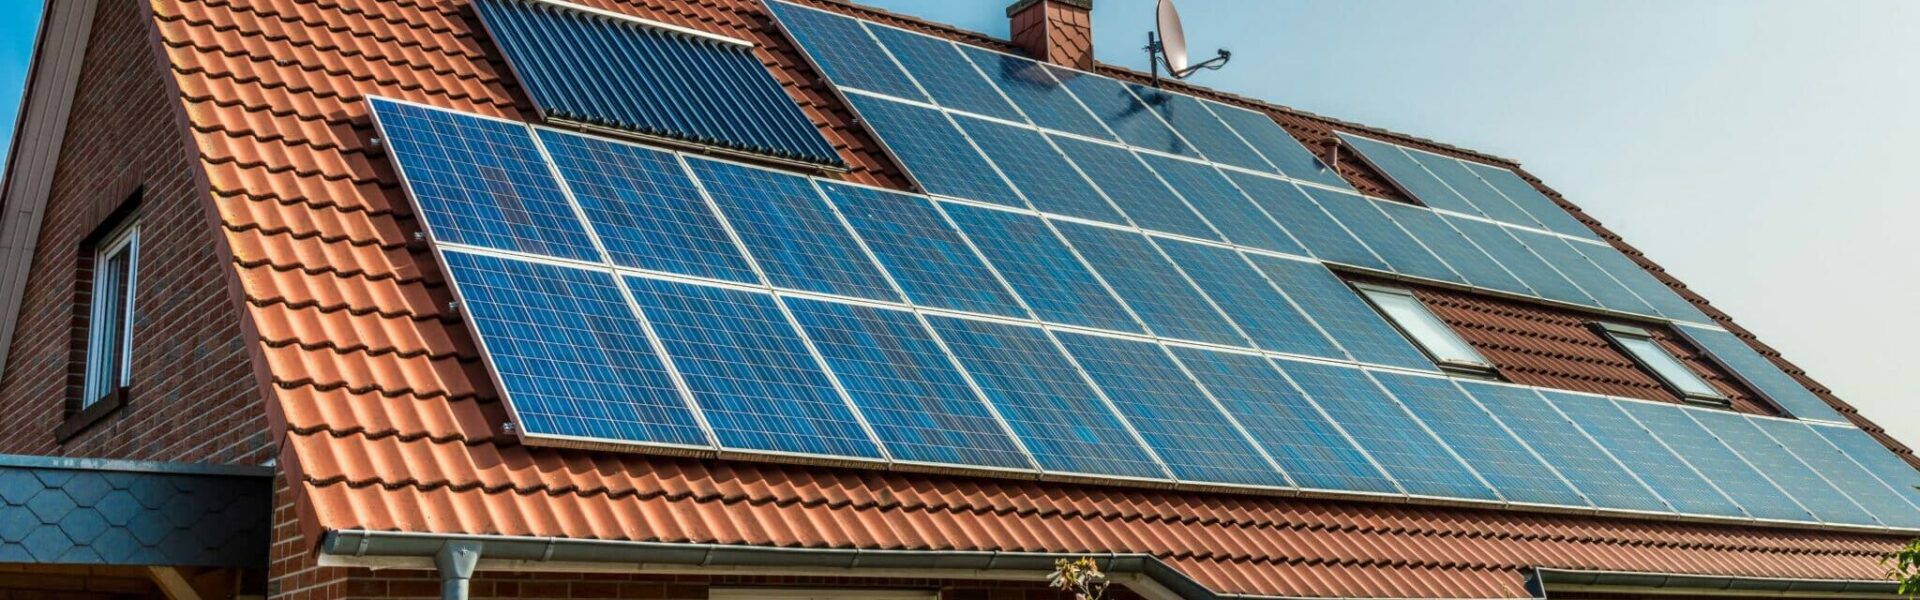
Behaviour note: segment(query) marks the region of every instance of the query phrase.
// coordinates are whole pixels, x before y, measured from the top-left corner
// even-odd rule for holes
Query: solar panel
[[[1415,160],[1399,146],[1362,137],[1339,133],[1340,139],[1355,149],[1366,162],[1388,178],[1393,184],[1406,192],[1421,203],[1434,208],[1453,211],[1471,215],[1484,214],[1449,187]]]
[[[1202,100],[1203,104],[1256,150],[1284,176],[1351,191],[1351,186],[1340,175],[1309,151],[1295,138],[1284,130],[1268,115],[1212,101]]]
[[[1593,230],[1583,224],[1565,209],[1541,193],[1532,185],[1510,170],[1483,165],[1471,162],[1463,162],[1468,168],[1551,231],[1563,234],[1599,240]]]
[[[1202,290],[1215,300],[1228,317],[1252,338],[1258,347],[1272,351],[1338,359],[1349,359],[1306,315],[1234,250],[1172,240],[1158,240],[1157,244]]]
[[[1920,530],[1920,509],[1908,501],[1904,494],[1895,491],[1828,442],[1806,422],[1754,418],[1749,420],[1812,469],[1845,493],[1860,506],[1886,526]]]
[[[605,439],[639,443],[702,446],[711,444],[685,399],[680,394],[610,273],[447,250],[442,254],[461,299],[462,314],[470,321],[521,427],[527,434]]]
[[[838,87],[856,89],[924,102],[926,98],[898,66],[884,53],[859,20],[777,0],[765,2],[777,22],[828,79]]]
[[[1051,73],[1098,118],[1124,142],[1135,147],[1189,157],[1198,158],[1199,154],[1129,90],[1125,84],[1113,79],[1086,73],[1048,66]]]
[[[1058,338],[1063,346],[1180,481],[1284,487],[1289,483],[1233,421],[1181,370],[1158,344],[1063,332]]]
[[[674,154],[625,143],[543,129],[536,134],[615,265],[753,284],[760,280]]]
[[[1704,350],[1717,362],[1737,376],[1742,382],[1797,418],[1846,422],[1833,408],[1742,340],[1727,331],[1693,326],[1684,326],[1675,328],[1697,346]]]
[[[1877,521],[1850,498],[1764,433],[1748,417],[1735,413],[1718,411],[1688,410],[1691,416],[1714,435],[1756,467],[1764,467],[1767,476],[1824,522],[1864,525],[1875,525]]]
[[[783,300],[892,457],[898,460],[1030,470],[1034,465],[925,327],[910,312],[859,305],[790,297]]]
[[[927,198],[844,184],[822,182],[821,188],[912,302],[919,305],[1015,317],[1028,317],[1028,313],[968,244]]]
[[[926,192],[1022,208],[1026,206],[952,122],[940,111],[871,96],[851,95],[849,100],[864,121]]]
[[[1645,301],[1661,315],[1672,319],[1708,323],[1713,321],[1694,305],[1615,248],[1606,245],[1577,243],[1571,245]]]
[[[1162,336],[1243,347],[1247,342],[1198,290],[1142,235],[1073,223],[1058,223],[1059,230],[1087,261],[1154,333]]]
[[[1026,116],[1034,124],[1043,128],[1104,140],[1114,140],[1113,135],[1058,82],[1042,63],[1024,58],[959,43],[961,50]]]
[[[1677,450],[1685,452],[1686,448],[1670,449],[1609,399],[1541,389],[1543,396],[1659,496],[1681,513],[1735,517],[1747,516],[1735,501],[1728,498],[1696,471]]]
[[[1461,385],[1509,429],[1522,437],[1527,444],[1595,505],[1604,508],[1658,512],[1672,512],[1672,508],[1584,433],[1578,422],[1568,418],[1530,389],[1474,382]]]
[[[1500,497],[1436,438],[1426,431],[1415,418],[1371,381],[1365,372],[1354,368],[1315,363],[1287,361],[1278,364],[1309,397],[1322,408],[1411,495],[1499,501]]]
[[[1865,431],[1849,426],[1812,426],[1811,428],[1878,478],[1900,493],[1912,504],[1920,507],[1920,472],[1894,454]]]
[[[1356,360],[1367,363],[1430,371],[1435,369],[1433,363],[1390,324],[1349,286],[1320,264],[1249,254],[1249,259],[1277,286],[1309,315],[1342,347]]]
[[[1481,179],[1457,159],[1417,149],[1403,148],[1407,155],[1426,169],[1474,207],[1480,213],[1496,221],[1530,227],[1541,226],[1528,212],[1515,205],[1504,196]]]
[[[1589,502],[1558,473],[1498,422],[1488,417],[1487,412],[1445,378],[1375,371],[1372,376],[1492,486],[1505,500],[1513,502],[1570,506],[1588,506]],[[1541,432],[1528,430],[1529,440],[1536,439]]]
[[[1042,319],[1050,322],[1128,332],[1143,332],[1141,327],[1095,275],[1041,219],[1028,215],[958,204],[946,203],[941,207],[1033,311]]]
[[[1037,131],[956,115],[956,121],[1035,209],[1050,213],[1118,224],[1128,224],[1127,220]]]
[[[880,459],[882,454],[772,296],[763,293],[629,276],[624,279],[643,315],[647,318],[723,448],[810,455]]]
[[[1228,173],[1229,178],[1269,215],[1286,229],[1315,257],[1325,261],[1386,271],[1392,270],[1384,261],[1296,186],[1286,181],[1241,173]]]
[[[1318,204],[1362,240],[1399,273],[1448,282],[1465,283],[1464,279],[1419,242],[1380,211],[1375,201],[1360,196],[1309,188],[1307,192]]]
[[[537,147],[527,125],[371,97],[370,102],[385,147],[403,175],[408,191],[435,241],[599,263],[604,259],[593,245]]]
[[[1436,213],[1422,208],[1391,202],[1377,202],[1377,206],[1404,229],[1474,286],[1519,294],[1532,295],[1532,290],[1452,227]]]
[[[1203,239],[1218,240],[1220,236],[1130,152],[1123,148],[1055,136],[1053,140],[1062,152],[1136,224],[1142,228]]]
[[[934,103],[945,107],[1017,122],[1025,120],[990,82],[985,79],[951,42],[894,28],[867,23],[867,28],[905,69],[910,78],[914,79],[932,98]]]
[[[1210,161],[1265,172],[1275,170],[1267,161],[1196,99],[1185,95],[1137,84],[1128,84],[1138,98],[1149,108],[1156,112],[1189,143]]]
[[[1202,385],[1235,417],[1298,487],[1321,490],[1397,494],[1402,492],[1382,470],[1263,357],[1174,346],[1171,350]]]
[[[1187,203],[1231,242],[1250,247],[1304,256],[1306,251],[1213,166],[1156,155],[1140,154],[1141,158],[1185,199]]]
[[[1159,479],[1169,474],[1143,446],[1045,332],[1035,328],[985,321],[929,316],[928,321],[1043,469],[1055,472]]]
[[[705,191],[773,284],[784,288],[899,302],[900,298],[850,234],[829,209],[807,178],[729,163],[690,158],[686,161]]]
[[[1678,453],[1702,475],[1731,498],[1735,499],[1754,518],[1805,522],[1815,520],[1813,515],[1753,465],[1748,463],[1688,415],[1688,410],[1671,405],[1616,400],[1617,405],[1653,434],[1666,446]]]
[[[1442,215],[1442,219],[1451,224],[1466,237],[1521,280],[1539,296],[1548,299],[1588,306],[1598,306],[1598,302],[1509,233],[1505,227],[1484,221]]]
[[[1648,315],[1656,314],[1650,306],[1571,246],[1567,239],[1523,229],[1506,228],[1509,232],[1563,275],[1578,285],[1589,295],[1596,299],[1599,307],[1618,311]]]

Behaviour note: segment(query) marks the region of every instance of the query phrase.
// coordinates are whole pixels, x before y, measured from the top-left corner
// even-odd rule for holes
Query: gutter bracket
[[[467,600],[469,596],[469,584],[482,552],[483,544],[476,541],[451,541],[444,544],[434,556],[434,563],[440,575],[442,585],[441,600]]]

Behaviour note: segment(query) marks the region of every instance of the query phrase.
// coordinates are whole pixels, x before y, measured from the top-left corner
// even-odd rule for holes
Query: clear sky
[[[1920,34],[1920,3],[1896,0],[1820,2],[1784,0],[1591,0],[1544,2],[1528,0],[1181,0],[1196,57],[1225,46],[1237,55],[1228,70],[1196,76],[1199,83],[1345,119],[1368,123],[1517,159],[1910,444],[1920,443],[1920,368],[1920,238],[1920,195],[1909,178],[1920,170]],[[31,42],[36,2],[0,1],[0,135],[9,138]],[[1095,0],[1096,48],[1102,61],[1139,67],[1154,0]],[[1002,0],[864,0],[878,6],[1005,37]]]

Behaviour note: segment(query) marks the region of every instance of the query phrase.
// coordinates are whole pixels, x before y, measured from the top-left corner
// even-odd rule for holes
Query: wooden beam
[[[178,569],[171,567],[152,566],[147,568],[148,576],[161,590],[169,600],[201,600],[201,596],[184,575],[180,573]]]

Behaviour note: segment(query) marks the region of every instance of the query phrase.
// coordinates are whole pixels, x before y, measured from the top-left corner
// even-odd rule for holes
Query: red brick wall
[[[0,452],[162,460],[258,463],[271,456],[263,407],[239,328],[243,316],[234,304],[211,213],[198,196],[189,138],[181,122],[181,107],[166,89],[168,71],[159,62],[146,3],[109,0],[100,2],[26,290],[0,396]],[[64,443],[57,443],[53,432],[63,421],[67,402],[78,397],[77,363],[84,356],[84,320],[72,317],[87,295],[79,285],[83,240],[137,187],[144,188],[131,388],[126,405]]]

